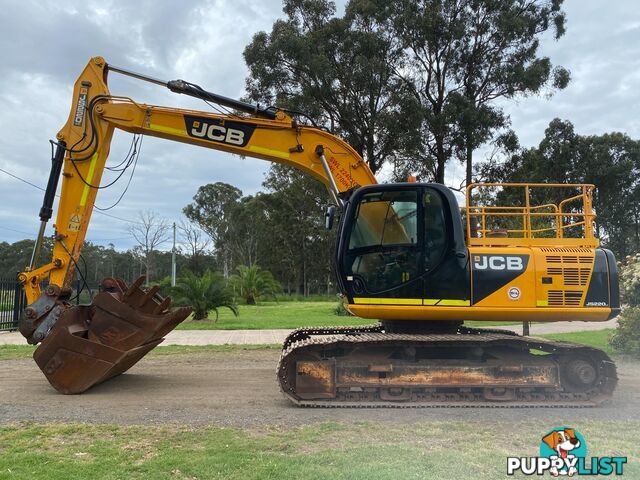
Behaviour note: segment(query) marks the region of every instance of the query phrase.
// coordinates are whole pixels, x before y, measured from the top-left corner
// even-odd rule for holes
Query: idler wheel
[[[599,377],[597,369],[593,363],[585,359],[580,358],[569,360],[564,366],[564,377],[567,383],[573,387],[576,390],[580,391],[587,390],[595,385]]]

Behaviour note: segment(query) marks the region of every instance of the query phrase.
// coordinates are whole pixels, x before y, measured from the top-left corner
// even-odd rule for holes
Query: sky
[[[171,0],[82,0],[3,0],[0,12],[0,130],[0,169],[44,188],[50,167],[50,141],[64,124],[70,108],[73,83],[91,56],[102,55],[108,63],[166,80],[181,78],[231,98],[242,97],[247,70],[242,57],[243,49],[258,31],[269,31],[274,21],[283,16],[281,0],[211,0],[207,1]],[[578,134],[600,134],[618,130],[640,139],[640,10],[634,0],[566,0],[567,33],[557,41],[549,36],[542,38],[540,54],[571,70],[572,82],[562,92],[501,103],[524,147],[537,146],[547,125],[555,117],[572,121]],[[170,221],[180,221],[182,208],[189,203],[200,185],[219,181],[233,184],[249,195],[259,191],[269,164],[260,160],[245,158],[145,136],[135,175],[123,200],[108,213],[119,219],[95,213],[86,239],[105,245],[112,243],[120,250],[134,245],[126,229],[142,210],[153,210]],[[39,214],[43,192],[0,171],[0,241],[12,242],[36,236]],[[171,93],[162,87],[111,74],[108,83],[112,94],[130,96],[138,102],[208,110],[203,102]],[[109,163],[118,163],[125,157],[131,141],[129,134],[117,131],[112,145]],[[125,181],[99,193],[96,205],[103,207],[114,204],[126,185]],[[452,163],[447,173],[447,182],[458,187],[463,167]],[[489,149],[479,149],[475,157],[481,159]],[[337,2],[340,13],[345,0]],[[106,171],[103,184],[111,178]]]

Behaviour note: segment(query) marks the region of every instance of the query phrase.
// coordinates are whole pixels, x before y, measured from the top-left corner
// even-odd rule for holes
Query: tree
[[[193,223],[182,220],[178,226],[180,233],[180,240],[187,253],[188,259],[187,268],[196,274],[201,274],[204,270],[204,261],[210,246],[211,242],[210,238],[206,238],[205,233]]]
[[[246,83],[248,95],[251,100],[303,112],[314,122],[344,139],[365,159],[374,174],[386,161],[394,156],[402,137],[404,117],[400,111],[398,80],[393,74],[399,57],[388,32],[375,28],[370,16],[364,15],[349,6],[343,18],[335,18],[335,3],[325,0],[285,0],[283,9],[287,19],[275,21],[270,33],[260,31],[245,49],[244,57],[250,73]]]
[[[166,219],[161,218],[157,213],[150,211],[140,211],[138,217],[138,222],[130,224],[128,230],[137,243],[138,250],[140,259],[145,268],[146,278],[147,282],[150,282],[153,271],[155,254],[158,247],[169,240],[170,236],[169,232],[170,227]]]
[[[0,242],[0,278],[7,279],[16,279],[18,273],[23,271],[29,264],[35,241],[31,239],[14,242],[11,244],[4,242]],[[42,248],[40,262],[44,259],[50,259],[52,254],[53,242],[49,237],[45,237]]]
[[[612,249],[618,257],[622,258],[640,249],[640,141],[633,140],[624,134],[616,132],[602,135],[583,136],[576,134],[572,122],[555,119],[550,122],[538,147],[521,150],[502,163],[495,162],[481,165],[477,172],[485,181],[519,183],[525,182],[548,183],[584,183],[593,184],[597,187],[593,197],[593,206],[597,215],[596,222],[597,233],[605,245]],[[555,195],[535,200],[542,203],[546,201],[555,203],[569,196],[569,191],[556,190]]]
[[[258,253],[259,235],[262,230],[260,226],[264,221],[264,207],[261,201],[261,195],[242,197],[242,191],[230,185],[219,182],[199,187],[192,203],[183,209],[186,216],[195,223],[211,237],[225,277],[229,276],[235,265],[242,264],[252,265],[258,261]]]
[[[335,18],[335,3],[325,0],[285,0],[286,20],[277,20],[269,34],[260,31],[243,53],[250,72],[246,87],[251,99],[307,112],[318,123],[348,141],[365,159],[375,174],[386,160],[393,160],[397,177],[411,170],[443,184],[446,161],[455,156],[467,164],[467,184],[471,181],[473,151],[508,127],[509,119],[495,101],[562,89],[569,83],[570,73],[562,67],[553,67],[549,58],[538,56],[540,37],[551,29],[556,40],[564,34],[565,16],[561,9],[562,0],[401,0],[394,2],[383,0],[349,0],[343,18]]]
[[[193,272],[187,270],[182,277],[177,280],[176,286],[171,289],[171,292],[174,297],[176,305],[187,305],[193,307],[193,320],[202,320],[207,319],[210,311],[214,311],[216,315],[216,322],[218,318],[218,308],[223,307],[227,308],[232,311],[235,316],[238,316],[238,309],[233,300],[233,295],[227,287],[224,277],[218,272],[206,271],[200,276],[196,276]]]
[[[635,255],[629,255],[620,266],[620,293],[622,303],[631,306],[640,306],[640,252]]]
[[[255,265],[259,260],[259,247],[261,242],[266,242],[266,248],[273,248],[273,244],[263,236],[266,221],[263,194],[259,193],[255,196],[242,197],[233,208],[229,220],[229,226],[225,235],[221,240],[231,254],[232,265]]]
[[[146,271],[142,262],[143,253],[139,245],[132,249],[125,251],[118,251],[112,243],[107,246],[98,245],[86,240],[82,250],[82,255],[77,272],[79,278],[81,273],[87,280],[92,289],[96,288],[100,281],[106,277],[114,277],[123,279],[129,284]],[[17,272],[22,269],[28,264],[33,247],[34,240],[22,240],[11,244],[0,241],[0,278],[14,279]],[[171,272],[171,252],[155,250],[153,254],[153,269],[155,282],[164,277],[168,277]],[[194,259],[192,255],[185,255],[179,250],[176,259],[178,275],[192,264]],[[202,251],[198,256],[198,265],[214,265],[214,257],[207,251]],[[51,258],[53,242],[50,238],[45,238],[41,261]]]
[[[244,299],[247,305],[255,305],[258,299],[265,296],[275,296],[281,289],[280,284],[275,280],[270,272],[262,269],[256,265],[249,266],[243,265],[237,266],[236,273],[230,279],[229,284],[238,295]]]
[[[220,257],[225,279],[229,274],[231,267],[231,253],[227,245],[221,241],[227,234],[232,225],[230,217],[242,195],[242,191],[231,185],[221,182],[201,186],[193,198],[193,202],[184,208],[183,212],[188,219],[195,223],[210,236]]]
[[[509,120],[495,100],[540,93],[544,87],[559,89],[566,87],[570,73],[562,67],[553,68],[549,58],[537,56],[540,36],[551,29],[556,40],[564,34],[565,17],[561,9],[562,0],[403,0],[392,2],[369,0],[355,3],[366,4],[380,27],[393,32],[404,60],[395,73],[412,96],[414,105],[421,113],[421,119],[413,128],[414,134],[407,153],[417,161],[423,173],[434,178],[436,182],[444,183],[445,163],[454,155],[467,164],[466,183],[472,182],[472,151],[492,138],[497,131],[508,126]]]
[[[312,288],[317,292],[321,291],[321,285],[325,286],[324,291],[330,289],[329,284],[334,275],[333,269],[334,263],[333,259],[335,239],[335,231],[327,230],[324,225],[324,209],[329,201],[326,189],[320,182],[298,170],[282,165],[273,165],[263,183],[269,194],[262,196],[269,222],[265,222],[265,237],[272,239],[265,250],[260,252],[260,264],[266,267],[285,283],[290,293],[292,283],[296,293],[307,296]],[[270,248],[270,245],[278,245],[277,249]]]
[[[287,292],[307,295],[312,291],[319,293],[332,292],[334,232],[324,229],[324,210],[329,200],[327,191],[323,184],[295,168],[273,164],[263,184],[267,191],[251,196],[243,196],[241,191],[230,185],[222,184],[206,185],[199,188],[192,204],[186,207],[184,211],[205,230],[215,237],[215,247],[221,266],[229,274],[238,265],[260,265],[269,271],[286,286]]]
[[[621,300],[626,306],[623,310],[618,320],[618,324],[616,329],[610,337],[609,342],[615,349],[622,352],[634,354],[640,357],[640,254],[632,255],[628,256],[625,261],[621,266],[620,282],[621,292]]]
[[[582,180],[586,183],[593,183],[597,187],[593,202],[597,214],[596,223],[600,238],[621,258],[640,251],[640,141],[634,140],[623,133],[614,132],[606,134],[581,137],[582,145],[580,161],[575,167],[573,178]]]

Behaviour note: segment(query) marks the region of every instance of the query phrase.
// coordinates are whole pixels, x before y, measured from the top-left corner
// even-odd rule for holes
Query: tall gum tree
[[[324,0],[285,0],[283,9],[286,18],[275,22],[270,32],[258,32],[243,54],[250,73],[246,85],[249,99],[305,113],[314,123],[343,138],[365,159],[374,174],[397,152],[405,127],[398,97],[401,93],[399,80],[394,73],[399,56],[390,33],[379,28],[373,16],[364,9],[354,8],[355,2],[349,2],[344,17],[335,17],[335,3]]]
[[[466,182],[471,182],[474,150],[506,130],[511,120],[495,101],[544,93],[548,94],[567,85],[571,76],[565,68],[553,66],[550,59],[539,54],[540,38],[548,33],[558,40],[565,32],[565,18],[560,0],[348,0],[343,17],[337,17],[334,3],[326,0],[284,0],[285,18],[274,23],[271,32],[259,32],[245,49],[244,56],[249,69],[247,84],[248,97],[252,100],[305,112],[319,125],[344,138],[362,155],[375,174],[387,162],[393,163],[400,180],[408,173],[417,173],[422,178],[444,183],[446,162],[455,157],[466,164]]]
[[[370,10],[383,29],[390,30],[404,56],[401,66],[395,73],[413,97],[415,106],[421,111],[422,119],[414,128],[413,150],[409,153],[437,182],[444,183],[445,165],[452,156],[466,163],[466,183],[472,182],[473,151],[494,137],[497,132],[509,126],[509,118],[495,102],[501,98],[509,99],[542,93],[551,94],[554,90],[565,88],[571,78],[567,69],[553,66],[550,59],[539,55],[540,37],[548,32],[557,40],[565,33],[565,16],[561,8],[562,0],[400,0],[393,2],[378,0],[361,0],[361,3],[376,4]]]

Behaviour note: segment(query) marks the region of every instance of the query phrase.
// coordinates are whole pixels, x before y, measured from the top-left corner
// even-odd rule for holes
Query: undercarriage
[[[382,324],[368,326],[306,329],[295,330],[285,341],[277,372],[281,389],[287,398],[298,405],[312,407],[387,407],[546,406],[597,406],[610,399],[617,383],[616,366],[604,352],[587,346],[532,337],[523,337],[504,330],[468,328],[460,325],[450,332],[388,333]]]

